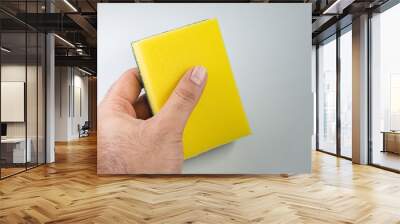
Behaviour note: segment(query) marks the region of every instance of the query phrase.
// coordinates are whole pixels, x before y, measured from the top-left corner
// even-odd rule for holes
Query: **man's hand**
[[[196,66],[186,72],[164,106],[158,114],[150,118],[151,114],[145,95],[139,97],[142,87],[139,82],[137,69],[131,69],[125,72],[115,84],[111,88],[106,96],[98,107],[98,145],[97,170],[98,174],[170,174],[181,173],[183,161],[183,151],[182,136],[185,125],[191,113],[195,107],[202,93],[206,83],[207,77],[205,68],[201,66]]]

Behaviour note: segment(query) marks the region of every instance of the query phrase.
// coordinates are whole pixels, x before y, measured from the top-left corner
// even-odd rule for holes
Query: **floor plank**
[[[289,176],[267,175],[226,175],[212,176],[208,175],[172,176],[122,176],[100,177],[96,175],[96,140],[94,136],[66,144],[60,143],[56,145],[56,163],[39,167],[0,181],[0,223],[145,223],[400,223],[400,175],[369,166],[354,165],[349,161],[318,152],[313,152],[313,173]]]

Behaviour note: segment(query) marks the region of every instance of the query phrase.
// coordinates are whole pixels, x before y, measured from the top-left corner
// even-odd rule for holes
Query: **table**
[[[380,133],[383,133],[383,148],[382,152],[390,152],[398,154],[400,154],[400,132],[398,131],[384,131]]]
[[[31,162],[31,148],[32,142],[30,138],[27,138],[26,141],[28,143],[26,149],[27,149],[25,152],[25,138],[4,138],[6,139],[1,139],[2,150],[1,154],[2,158],[6,160],[6,163],[17,163],[15,164],[22,163]]]

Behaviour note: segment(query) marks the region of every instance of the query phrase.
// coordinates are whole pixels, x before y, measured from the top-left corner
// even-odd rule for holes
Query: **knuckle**
[[[105,102],[99,107],[100,111],[101,114],[103,110],[107,111],[108,110],[111,112],[122,112],[127,113],[134,116],[136,115],[133,107],[130,103],[124,100],[119,98],[114,98],[116,99],[110,99]]]
[[[183,88],[178,88],[174,93],[177,98],[180,99],[181,102],[186,103],[194,103],[196,100],[196,94],[195,94],[191,91],[187,89]]]

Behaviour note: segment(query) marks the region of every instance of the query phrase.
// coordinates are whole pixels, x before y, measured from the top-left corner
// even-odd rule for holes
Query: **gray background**
[[[313,124],[313,101],[311,89],[311,4],[150,4],[98,4],[98,101],[102,99],[108,89],[124,70],[136,66],[130,45],[132,41],[211,17],[218,19],[231,64],[244,106],[249,119],[253,134],[195,158],[185,161],[182,173],[217,174],[237,174],[294,173],[311,172],[311,140]]]

